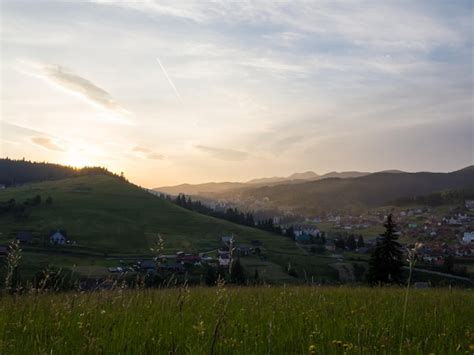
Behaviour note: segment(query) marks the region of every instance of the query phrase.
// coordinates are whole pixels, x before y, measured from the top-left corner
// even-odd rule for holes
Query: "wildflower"
[[[309,354],[316,354],[316,346],[314,345],[310,345],[309,348]]]
[[[101,310],[101,312],[100,312],[102,315],[106,313],[106,311],[105,310]]]
[[[200,322],[193,326],[193,328],[200,336],[204,336],[205,332],[206,329],[204,325],[204,321],[200,321]]]

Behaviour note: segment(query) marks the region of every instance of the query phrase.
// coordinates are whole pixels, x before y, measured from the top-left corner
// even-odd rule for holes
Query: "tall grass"
[[[0,354],[38,354],[88,353],[133,354],[306,354],[310,353],[333,354],[352,353],[359,354],[398,353],[403,328],[402,354],[454,354],[474,351],[474,293],[470,290],[441,289],[423,290],[411,290],[404,328],[402,322],[405,290],[401,288],[300,287],[266,287],[228,288],[222,284],[215,288],[178,288],[158,290],[122,290],[87,293],[42,294],[17,296],[5,294],[0,300]]]

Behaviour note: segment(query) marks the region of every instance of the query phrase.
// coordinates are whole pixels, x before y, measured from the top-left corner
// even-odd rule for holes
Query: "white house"
[[[218,263],[219,261],[219,266],[224,267],[228,267],[230,263],[231,259],[229,254],[227,253],[220,253],[219,256]]]
[[[469,244],[474,242],[474,231],[470,231],[472,232],[465,232],[463,237],[462,239],[462,243],[465,244]]]
[[[53,244],[62,245],[66,244],[66,238],[62,232],[58,230],[51,235],[50,239],[50,243]]]

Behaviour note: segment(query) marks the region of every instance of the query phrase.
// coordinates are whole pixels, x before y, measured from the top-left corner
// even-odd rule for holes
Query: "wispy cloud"
[[[35,144],[49,150],[54,151],[64,152],[65,150],[63,147],[52,138],[44,136],[34,136],[36,137],[31,137],[31,141]]]
[[[116,101],[112,97],[108,92],[87,79],[59,65],[42,64],[28,61],[19,61],[20,65],[19,70],[25,74],[29,74],[42,79],[51,84],[79,97],[95,107],[103,109],[114,114],[116,123],[131,124],[127,117],[131,114]]]
[[[157,153],[150,149],[145,147],[139,146],[135,146],[132,150],[135,154],[143,159],[156,160],[162,160],[164,159],[164,155]]]
[[[219,148],[212,147],[201,145],[195,145],[194,147],[202,152],[206,153],[218,159],[228,161],[242,161],[248,159],[250,155],[246,152],[231,149]]]

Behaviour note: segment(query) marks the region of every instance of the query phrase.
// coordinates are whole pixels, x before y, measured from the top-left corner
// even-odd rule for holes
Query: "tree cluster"
[[[293,234],[284,233],[281,227],[273,223],[273,219],[264,219],[256,222],[252,213],[248,212],[243,212],[235,208],[229,208],[224,211],[217,211],[205,205],[200,200],[194,201],[191,197],[187,197],[183,194],[180,194],[172,201],[179,206],[203,214],[226,220],[234,223],[250,227],[256,228],[273,233],[288,236],[294,240],[294,232],[293,227],[290,227]],[[170,200],[170,197],[160,193],[160,198]]]
[[[336,247],[336,248],[341,249],[353,251],[359,248],[361,248],[365,247],[365,243],[362,235],[359,235],[357,239],[355,235],[353,234],[348,235],[350,236],[341,236],[335,239],[334,243]]]
[[[3,215],[13,213],[15,219],[22,220],[28,218],[29,214],[29,208],[38,207],[43,203],[43,199],[39,194],[31,198],[28,198],[22,202],[19,202],[14,199],[12,199],[5,201],[0,201],[0,215]],[[52,205],[53,201],[51,197],[47,197],[43,204],[48,205]]]
[[[41,162],[33,162],[25,160],[14,160],[7,158],[5,159],[0,159],[0,184],[7,186],[12,186],[21,185],[27,183],[62,179],[76,176],[101,174],[118,177],[119,176],[102,167],[86,167],[78,169],[73,167],[56,164]],[[121,179],[125,179],[123,175]]]

